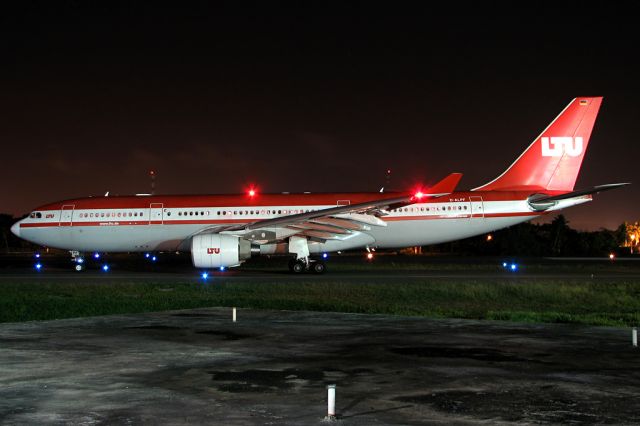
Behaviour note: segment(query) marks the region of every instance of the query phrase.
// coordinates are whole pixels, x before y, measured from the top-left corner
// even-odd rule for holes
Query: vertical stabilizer
[[[580,97],[574,99],[547,128],[543,131],[513,164],[501,176],[486,184],[473,190],[479,191],[502,190],[541,190],[572,191],[574,187],[589,141],[594,124],[602,101],[602,97]]]

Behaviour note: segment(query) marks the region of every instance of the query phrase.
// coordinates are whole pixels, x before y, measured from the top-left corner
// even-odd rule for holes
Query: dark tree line
[[[578,231],[570,227],[568,222],[563,215],[558,215],[552,222],[545,224],[524,223],[488,234],[454,242],[429,247],[427,251],[475,255],[507,255],[530,256],[606,256],[611,253],[625,254],[630,251],[621,248],[625,243],[627,236],[627,224],[622,224],[615,230],[601,229],[597,231]]]

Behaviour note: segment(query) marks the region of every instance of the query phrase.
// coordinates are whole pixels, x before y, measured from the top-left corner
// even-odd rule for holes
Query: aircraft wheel
[[[293,272],[294,270],[294,266],[296,262],[296,259],[290,259],[288,263],[288,267],[290,272]]]
[[[326,270],[326,266],[323,262],[319,261],[312,263],[312,269],[315,274],[323,274]]]
[[[296,274],[300,274],[306,271],[306,265],[303,263],[305,262],[297,261],[293,264],[292,268],[292,272]]]

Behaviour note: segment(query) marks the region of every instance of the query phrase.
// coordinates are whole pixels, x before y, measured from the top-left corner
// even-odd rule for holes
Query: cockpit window
[[[43,215],[39,212],[33,212],[30,214],[30,218],[34,218],[33,219],[37,218],[41,218],[42,216]]]

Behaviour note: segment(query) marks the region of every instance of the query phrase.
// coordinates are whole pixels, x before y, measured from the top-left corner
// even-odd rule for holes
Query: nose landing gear
[[[78,251],[70,251],[71,259],[71,260],[74,264],[74,267],[75,271],[80,272],[84,270],[85,268],[85,263],[84,256]]]

